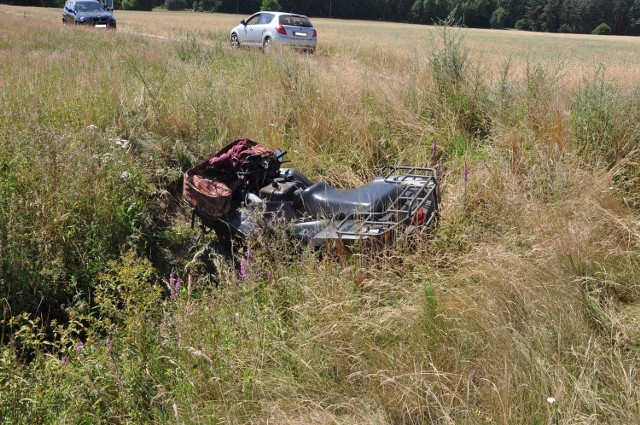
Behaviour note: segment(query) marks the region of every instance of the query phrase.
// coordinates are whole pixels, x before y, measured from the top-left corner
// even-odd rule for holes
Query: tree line
[[[408,22],[429,24],[451,17],[463,25],[476,28],[514,28],[522,30],[550,32],[612,34],[621,35],[640,35],[640,0],[114,0],[116,9],[127,9],[150,10],[154,7],[164,7],[171,10],[192,9],[198,11],[249,14],[262,9],[275,9],[304,14],[315,17],[324,17]],[[0,0],[0,3],[35,6],[61,7],[65,0]]]

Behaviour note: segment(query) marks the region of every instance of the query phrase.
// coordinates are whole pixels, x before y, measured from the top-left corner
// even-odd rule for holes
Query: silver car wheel
[[[231,47],[235,48],[240,46],[240,43],[237,34],[234,33],[231,35],[230,42]]]

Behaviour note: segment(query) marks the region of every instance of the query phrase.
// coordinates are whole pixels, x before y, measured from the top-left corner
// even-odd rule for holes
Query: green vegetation
[[[183,10],[187,8],[187,2],[184,0],[166,0],[164,3],[164,8],[168,10]],[[196,10],[195,7],[194,10]]]
[[[315,57],[277,48],[268,53],[227,48],[228,28],[184,31],[173,40],[50,25],[18,14],[0,13],[0,284],[2,335],[0,354],[0,424],[80,423],[391,423],[639,423],[640,311],[640,157],[640,81],[614,81],[605,67],[588,69],[584,81],[565,82],[570,63],[527,60],[524,67],[475,59],[466,30],[437,27],[432,48],[415,48],[412,55],[382,48],[363,51],[358,41],[346,42],[352,23],[336,22],[338,36],[326,38]],[[196,249],[211,239],[189,229],[190,214],[180,199],[182,172],[232,139],[246,137],[288,150],[292,166],[341,188],[364,183],[386,162],[438,167],[442,173],[443,215],[440,228],[380,255],[358,252],[350,256],[330,248],[321,254],[291,245],[285,234],[254,239],[248,277],[241,279],[228,264],[217,287],[188,263]],[[127,15],[131,27],[152,15],[185,16],[166,13]]]
[[[611,35],[612,33],[611,27],[608,24],[604,23],[600,23],[592,32],[592,34],[597,35]]]
[[[125,10],[141,10],[150,11],[155,5],[154,0],[120,0],[119,7]]]
[[[281,11],[281,7],[278,1],[279,0],[263,0],[263,1],[260,8],[260,10]]]

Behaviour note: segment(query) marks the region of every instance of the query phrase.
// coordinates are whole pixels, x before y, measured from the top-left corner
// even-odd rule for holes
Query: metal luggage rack
[[[406,166],[398,166],[384,165],[380,171],[380,176],[384,178],[388,182],[392,183],[410,181],[436,181],[437,172],[435,168],[416,167]]]
[[[399,196],[393,200],[386,210],[379,212],[353,212],[346,216],[337,226],[336,232],[343,238],[352,239],[367,237],[382,236],[399,227],[409,224],[420,208],[433,211],[430,217],[426,217],[422,225],[428,226],[437,216],[439,205],[439,195],[435,169],[427,168],[387,165],[381,169],[380,174],[384,181],[393,184],[399,184],[402,190]],[[434,203],[434,208],[430,207]]]

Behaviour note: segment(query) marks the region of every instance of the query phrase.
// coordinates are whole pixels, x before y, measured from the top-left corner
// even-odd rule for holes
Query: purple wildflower
[[[170,296],[172,299],[175,298],[175,289],[174,291],[175,279],[174,274],[175,273],[171,272],[169,277],[168,286],[170,292]]]
[[[69,357],[65,355],[63,357],[62,355],[61,361],[62,365],[68,365],[69,363]]]
[[[433,150],[432,159],[435,160],[437,156],[437,142],[434,138],[433,146]]]
[[[249,268],[246,259],[242,259],[241,261],[240,268],[240,277],[241,279],[245,279],[247,278],[249,273]]]
[[[245,279],[249,276],[251,269],[251,264],[253,260],[253,256],[251,251],[251,247],[249,244],[247,247],[247,251],[245,256],[242,260],[240,266],[240,277],[241,279]]]
[[[112,339],[109,337],[108,336],[105,340],[105,344],[106,348],[110,348],[112,343]]]
[[[76,352],[79,356],[83,351],[84,345],[85,345],[82,341],[78,341],[76,345]]]
[[[171,299],[173,299],[179,294],[182,283],[182,280],[179,278],[176,279],[174,274],[173,271],[170,275],[168,285],[170,291],[170,295]]]

